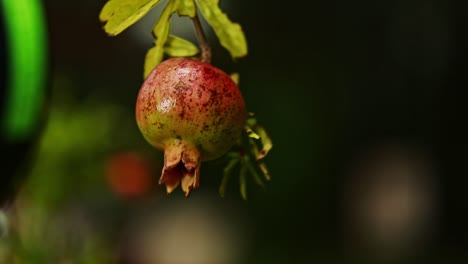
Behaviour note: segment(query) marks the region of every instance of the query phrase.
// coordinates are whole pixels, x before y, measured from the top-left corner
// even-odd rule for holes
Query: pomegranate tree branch
[[[198,14],[194,14],[196,15],[192,18],[193,25],[194,25],[198,41],[201,51],[201,61],[207,63],[211,63],[211,59],[212,55],[211,52],[211,48],[209,45],[207,40],[199,18]]]

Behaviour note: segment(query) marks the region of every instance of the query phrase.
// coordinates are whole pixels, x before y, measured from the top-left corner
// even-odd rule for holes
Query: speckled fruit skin
[[[227,152],[239,139],[246,120],[246,111],[244,101],[241,93],[237,86],[225,72],[211,65],[194,59],[180,58],[170,58],[159,64],[149,75],[143,84],[138,94],[136,106],[136,118],[138,126],[145,139],[152,145],[165,153],[164,166],[159,183],[165,183],[168,193],[172,192],[181,182],[183,191],[188,196],[191,189],[197,188],[199,183],[199,171],[201,162],[218,158]]]

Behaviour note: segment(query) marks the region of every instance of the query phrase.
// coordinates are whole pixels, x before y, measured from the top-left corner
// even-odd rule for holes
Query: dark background
[[[467,83],[466,5],[456,1],[426,0],[402,1],[225,1],[221,4],[232,20],[240,23],[245,31],[249,48],[248,56],[234,63],[212,34],[214,64],[228,72],[240,72],[240,86],[249,109],[255,113],[272,137],[275,146],[266,160],[273,178],[263,191],[252,183],[249,187],[249,201],[241,201],[234,182],[224,201],[216,193],[222,166],[215,162],[206,164],[202,169],[202,186],[184,204],[204,195],[219,206],[222,214],[238,212],[244,224],[239,224],[239,232],[249,234],[240,263],[358,263],[401,262],[450,263],[467,258],[468,224],[465,189],[467,185],[466,164],[466,97],[462,92]],[[70,2],[49,0],[44,2],[49,27],[52,89],[52,102],[71,113],[84,112],[93,115],[93,108],[112,104],[128,114],[117,117],[116,125],[106,137],[105,148],[95,144],[91,151],[100,157],[122,149],[142,150],[158,162],[162,157],[152,152],[139,136],[132,114],[137,93],[142,81],[142,72],[145,53],[151,46],[150,29],[137,31],[138,23],[117,37],[108,37],[102,29],[97,17],[105,1],[76,1]],[[416,227],[428,225],[411,238],[391,237],[392,231],[383,234],[382,240],[365,240],[367,229],[351,221],[353,204],[375,199],[371,194],[392,190],[393,186],[411,186],[408,197],[413,197],[411,191],[423,189],[429,210],[418,216]],[[87,186],[77,189],[76,181],[57,188],[64,193],[79,193],[87,197],[83,203],[104,215],[98,222],[109,218],[118,219],[116,226],[129,219],[138,203],[127,204],[122,208],[96,195],[85,195],[95,188]],[[377,176],[393,170],[393,164],[415,168],[417,176]],[[410,200],[403,200],[392,216],[415,210]],[[162,196],[162,204],[169,206],[183,194],[176,192],[169,197]],[[78,125],[76,133],[85,135],[94,132]],[[84,156],[89,164],[89,154],[76,158],[79,167]],[[110,227],[106,234],[115,237],[117,232]],[[77,151],[71,150],[62,155],[77,155]],[[157,211],[159,207],[155,205],[144,210]]]

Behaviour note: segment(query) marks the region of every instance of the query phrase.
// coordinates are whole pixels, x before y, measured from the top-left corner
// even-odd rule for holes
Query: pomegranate
[[[149,75],[144,82],[138,94],[136,105],[136,118],[139,129],[146,140],[154,147],[164,152],[164,165],[159,182],[161,184],[165,183],[168,195],[180,185],[187,197],[191,190],[197,188],[200,182],[200,168],[201,162],[215,159],[220,157],[228,151],[240,138],[247,117],[244,101],[240,91],[228,74],[210,64],[195,59],[181,58],[169,58],[158,65]]]

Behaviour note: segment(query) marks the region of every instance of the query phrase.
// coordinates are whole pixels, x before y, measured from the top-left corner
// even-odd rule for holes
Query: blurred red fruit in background
[[[153,185],[153,176],[154,169],[150,164],[149,160],[142,154],[135,152],[127,151],[129,152],[121,152],[110,156],[105,163],[105,175],[112,192],[123,198],[135,198],[143,196],[149,193]]]

